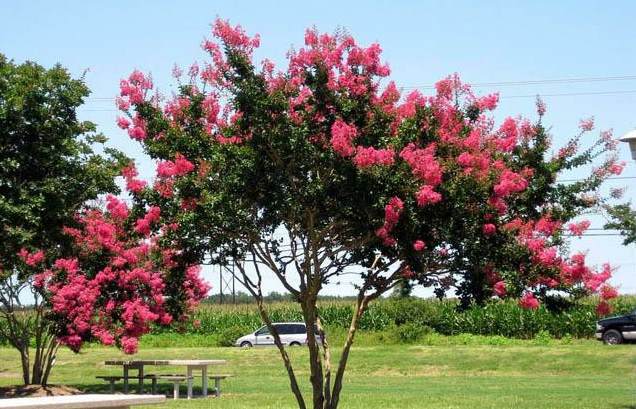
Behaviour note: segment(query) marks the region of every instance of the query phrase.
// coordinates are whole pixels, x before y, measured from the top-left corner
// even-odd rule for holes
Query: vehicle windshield
[[[266,325],[260,328],[260,329],[256,331],[255,335],[269,335],[269,330]]]

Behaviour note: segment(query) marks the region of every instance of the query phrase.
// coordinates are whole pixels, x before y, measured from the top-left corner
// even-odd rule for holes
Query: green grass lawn
[[[636,408],[636,345],[609,347],[593,341],[583,341],[568,345],[537,345],[529,342],[498,346],[476,345],[420,346],[385,345],[353,348],[341,403],[341,408],[400,408],[526,408],[530,409],[551,408]],[[294,408],[294,401],[289,391],[287,378],[276,349],[184,348],[170,348],[145,348],[138,354],[138,358],[176,358],[226,359],[229,364],[218,371],[236,376],[224,382],[224,395],[220,398],[168,401],[167,408]],[[106,392],[106,386],[94,379],[97,374],[119,373],[117,368],[103,366],[103,360],[123,356],[114,349],[92,346],[77,355],[65,350],[61,351],[50,383],[72,385],[88,392]],[[0,348],[0,385],[16,384],[20,379],[17,356],[12,349]],[[307,382],[306,351],[299,348],[292,351],[300,379]],[[174,372],[175,368],[159,368],[164,371]],[[157,368],[147,367],[151,372]]]

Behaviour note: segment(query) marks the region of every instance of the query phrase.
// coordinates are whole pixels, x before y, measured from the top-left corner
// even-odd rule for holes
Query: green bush
[[[425,325],[421,325],[412,322],[408,322],[403,324],[396,327],[394,331],[395,336],[398,342],[403,343],[414,343],[419,340],[424,336],[434,332],[433,329]]]
[[[251,332],[244,326],[233,326],[222,330],[218,335],[217,341],[219,346],[228,347],[233,346],[235,341],[242,336]]]

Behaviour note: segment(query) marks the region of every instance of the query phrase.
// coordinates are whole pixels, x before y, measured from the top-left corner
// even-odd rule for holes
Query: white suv
[[[307,341],[306,325],[301,322],[287,322],[285,323],[273,323],[281,339],[283,345],[295,346],[306,345]],[[274,339],[266,325],[253,332],[237,339],[234,345],[238,347],[249,348],[255,346],[274,346]],[[320,340],[319,336],[317,334],[316,337]]]

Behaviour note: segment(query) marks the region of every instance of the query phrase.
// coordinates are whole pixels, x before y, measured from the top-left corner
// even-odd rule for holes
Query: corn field
[[[457,311],[457,304],[455,300],[443,300],[409,298],[380,300],[371,305],[360,322],[360,329],[364,331],[383,331],[392,327],[408,324],[428,327],[440,334],[451,335],[466,333],[481,335],[496,335],[513,338],[527,339],[535,337],[540,332],[549,333],[552,337],[559,338],[566,336],[577,338],[588,338],[593,336],[595,331],[595,321],[599,318],[595,311],[595,299],[590,298],[567,310],[557,313],[548,311],[545,307],[534,310],[524,310],[512,301],[492,303],[482,307],[476,307],[463,311]],[[219,333],[233,329],[237,332],[254,330],[263,325],[255,306],[250,304],[232,305],[217,305],[203,304],[189,324],[177,331],[196,334],[210,334]],[[319,306],[321,319],[329,328],[348,328],[353,310],[353,303],[345,301],[322,302]],[[267,305],[272,321],[302,321],[300,309],[294,302],[277,302]],[[613,300],[614,314],[623,314],[636,308],[636,296],[622,296]]]

